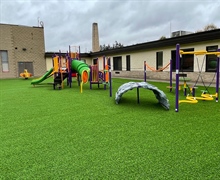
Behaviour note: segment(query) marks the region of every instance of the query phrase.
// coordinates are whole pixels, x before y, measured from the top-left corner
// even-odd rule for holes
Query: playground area
[[[179,50],[181,46],[177,45],[176,75],[174,83],[170,72],[170,81],[166,82],[151,81],[147,80],[146,68],[150,68],[144,61],[143,80],[111,78],[111,59],[104,56],[96,59],[97,64],[89,66],[78,57],[76,53],[69,53],[64,57],[56,54],[52,57],[53,67],[39,78],[34,78],[25,70],[18,79],[0,79],[1,108],[0,121],[1,128],[0,135],[0,144],[1,148],[0,159],[0,179],[129,179],[220,179],[219,151],[220,143],[220,131],[218,93],[219,95],[219,57],[216,62],[214,76],[210,84],[199,83],[202,79],[202,70],[198,75],[198,80],[193,85],[189,86],[190,79],[186,79],[188,74],[180,73],[179,69],[180,55],[189,53],[207,55],[206,51],[183,52]],[[172,61],[159,71],[168,68],[172,71]],[[211,53],[220,56],[220,52]]]
[[[126,91],[118,105],[115,102],[115,94],[121,85],[131,82],[141,82],[136,80],[113,78],[112,93],[114,97],[109,97],[109,85],[105,90],[102,83],[99,88],[96,84],[90,90],[90,83],[83,84],[83,93],[81,93],[76,78],[72,79],[72,89],[67,84],[67,79],[65,79],[62,90],[54,90],[49,83],[54,81],[52,75],[40,84],[33,87],[31,78],[25,79],[16,79],[0,80],[1,107],[0,122],[1,127],[0,136],[1,151],[0,156],[0,179],[128,179],[219,179],[220,161],[219,151],[220,133],[219,109],[220,105],[214,101],[200,101],[196,104],[184,103],[179,103],[180,113],[175,113],[175,92],[166,88],[170,82],[148,82],[165,93],[170,104],[170,110],[166,111],[159,105],[153,91],[139,88],[139,103],[137,103],[137,90]],[[185,99],[183,88],[179,93],[179,99]],[[210,93],[214,94],[216,91],[215,87],[209,87]],[[205,88],[199,85],[196,91],[200,93]]]
[[[62,53],[53,54],[52,59],[52,61],[53,67],[51,68],[44,74],[40,77],[32,80],[31,83],[34,86],[42,84],[46,80],[52,76],[53,78],[52,82],[48,83],[52,85],[54,90],[58,88],[60,90],[64,88],[64,82],[66,79],[66,83],[71,89],[73,79],[75,76],[78,83],[78,86],[80,86],[80,91],[82,94],[83,90],[83,85],[87,83],[91,84],[90,85],[90,89],[93,89],[92,88],[95,83],[98,87],[103,84],[105,90],[108,85],[110,90],[109,94],[111,98],[112,94],[111,73],[111,61],[109,57],[101,56],[103,57],[98,57],[95,59],[97,63],[93,65],[89,65],[84,62],[80,57],[80,50],[79,46],[77,51],[75,46],[74,49],[76,50],[72,52],[71,47],[70,45],[68,50],[64,56],[60,54]]]

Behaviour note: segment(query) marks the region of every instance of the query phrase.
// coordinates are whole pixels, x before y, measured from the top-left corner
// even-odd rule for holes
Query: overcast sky
[[[63,51],[67,51],[70,45],[81,47],[81,52],[88,52],[92,50],[92,22],[98,23],[99,33],[99,39],[100,45],[107,44],[111,45],[117,41],[126,46],[151,41],[157,40],[162,36],[170,37],[170,32],[181,30],[194,32],[203,28],[208,24],[212,23],[220,28],[220,0],[0,0],[0,23],[30,26],[38,26],[38,22],[42,21],[44,25],[45,43],[46,52]]]

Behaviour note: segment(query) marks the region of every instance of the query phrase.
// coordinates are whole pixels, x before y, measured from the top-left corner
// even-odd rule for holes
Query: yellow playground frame
[[[220,53],[220,49],[217,50],[219,51],[213,52],[208,52],[204,50],[199,51],[195,51],[185,52],[182,50],[180,50],[180,46],[178,43],[176,46],[176,90],[175,111],[178,112],[179,110],[179,104],[182,103],[189,103],[193,104],[198,103],[198,99],[199,100],[209,101],[214,100],[214,96],[217,103],[218,102],[219,92],[219,71],[220,67],[219,61]],[[194,97],[196,96],[192,95],[193,96],[187,95],[185,100],[179,100],[179,79],[180,75],[179,71],[180,67],[180,56],[184,54],[192,54],[197,56],[198,55],[215,55],[217,56],[216,77],[216,92],[215,94],[211,94],[204,92],[203,91],[200,97]],[[194,87],[190,90],[192,91],[195,87]]]

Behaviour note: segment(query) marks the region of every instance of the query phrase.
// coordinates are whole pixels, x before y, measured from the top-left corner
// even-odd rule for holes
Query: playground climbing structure
[[[53,66],[50,70],[46,72],[43,76],[37,79],[32,80],[31,84],[35,85],[40,83],[52,76],[53,76],[53,83],[49,83],[47,84],[52,84],[55,90],[57,86],[60,90],[64,88],[64,80],[67,79],[67,86],[71,87],[72,85],[72,77],[76,77],[77,75],[77,80],[80,87],[81,93],[82,91],[82,86],[89,81],[89,75],[90,69],[88,65],[79,59],[80,58],[79,54],[81,53],[77,52],[72,52],[70,51],[71,49],[69,48],[69,52],[66,53],[65,56],[61,56],[61,52],[58,54],[54,54],[52,58]]]

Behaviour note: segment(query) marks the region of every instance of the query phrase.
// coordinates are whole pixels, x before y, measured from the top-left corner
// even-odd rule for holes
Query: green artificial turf
[[[45,83],[34,87],[30,84],[31,80],[18,79],[0,80],[0,179],[127,179],[220,179],[220,172],[220,105],[214,101],[200,101],[196,104],[180,103],[179,112],[175,112],[175,94],[166,89],[169,83],[149,82],[165,92],[170,103],[170,111],[166,110],[159,104],[152,91],[140,88],[140,104],[137,105],[136,90],[129,91],[123,95],[120,103],[116,105],[114,99],[118,87],[124,83],[135,80],[113,79],[113,97],[109,97],[109,90],[98,89],[97,85],[93,85],[93,90],[89,90],[89,84],[84,85],[82,94],[75,81],[71,88],[67,87],[61,90],[53,90],[52,86]],[[180,90],[180,99],[184,99],[183,92]],[[215,94],[215,88],[210,88],[211,93]],[[199,96],[202,87],[196,90]],[[52,82],[51,78],[44,82]]]

